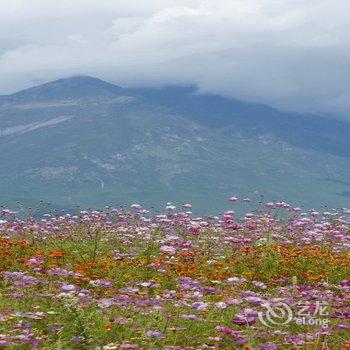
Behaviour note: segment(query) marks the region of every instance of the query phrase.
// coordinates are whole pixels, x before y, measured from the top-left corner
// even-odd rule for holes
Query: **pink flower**
[[[164,253],[169,253],[167,254],[174,255],[176,253],[176,249],[172,246],[168,245],[164,245],[162,246],[161,246],[160,250]]]

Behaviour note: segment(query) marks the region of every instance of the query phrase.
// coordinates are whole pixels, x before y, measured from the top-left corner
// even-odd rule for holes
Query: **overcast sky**
[[[240,99],[264,103],[287,110],[338,114],[350,119],[350,0],[11,0],[0,0],[0,94],[10,93],[16,90],[58,78],[79,74],[93,75],[123,86],[154,86],[174,84],[197,84],[202,91],[216,93]]]

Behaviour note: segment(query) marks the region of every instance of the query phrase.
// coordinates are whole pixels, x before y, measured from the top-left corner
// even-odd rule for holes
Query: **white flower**
[[[227,308],[227,305],[223,302],[218,302],[216,303],[215,304],[216,308],[222,310]]]

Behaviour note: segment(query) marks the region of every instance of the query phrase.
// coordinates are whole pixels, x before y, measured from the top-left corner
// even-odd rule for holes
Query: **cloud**
[[[53,79],[76,74],[91,74],[125,86],[180,84],[197,84],[202,91],[216,93],[240,99],[268,104],[282,109],[340,115],[346,118],[350,113],[350,87],[348,83],[350,72],[350,23],[348,16],[350,5],[347,0],[337,0],[336,4],[327,0],[172,0],[149,0],[140,4],[140,0],[62,0],[58,2],[50,0],[2,0],[2,10],[0,14],[0,77],[2,81],[0,93],[6,93],[35,84]]]

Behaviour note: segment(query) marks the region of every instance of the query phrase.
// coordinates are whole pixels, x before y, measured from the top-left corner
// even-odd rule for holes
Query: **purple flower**
[[[250,309],[245,309],[241,312],[236,314],[235,317],[232,321],[233,324],[240,325],[250,325],[254,324],[258,317],[258,312],[254,310]]]
[[[332,314],[331,313],[330,318],[341,319],[350,319],[350,312],[336,312]]]
[[[233,277],[230,278],[228,278],[227,281],[230,285],[231,284],[242,283],[246,281],[245,278]]]
[[[174,255],[176,253],[176,249],[172,246],[168,245],[164,245],[162,246],[161,246],[160,250],[164,253],[169,253],[167,254]]]
[[[98,306],[101,308],[106,308],[111,306],[115,304],[115,302],[111,299],[103,298],[98,301]]]
[[[24,287],[30,287],[38,284],[39,282],[35,277],[31,276],[23,276],[22,279],[18,280],[14,282],[14,285]]]
[[[267,289],[267,286],[262,282],[256,281],[252,281],[253,284],[257,287],[263,289]]]
[[[73,336],[72,338],[71,336],[71,341],[74,343],[81,343],[85,341],[85,337],[83,336]]]
[[[237,345],[241,346],[247,343],[250,340],[245,336],[243,335],[241,331],[236,331],[231,329],[227,327],[217,327],[216,329],[219,333],[224,334],[229,336],[235,341]]]
[[[121,316],[118,316],[114,318],[113,323],[117,324],[122,325],[129,323],[129,320]]]
[[[112,286],[112,282],[103,280],[93,280],[89,282],[91,283],[90,284],[97,287],[103,287],[107,288]]]
[[[200,320],[202,319],[193,314],[185,314],[181,316],[183,319],[188,320]]]
[[[3,348],[8,347],[12,345],[9,341],[5,340],[0,340],[0,347],[5,347]]]
[[[139,288],[138,288],[126,287],[128,288],[123,288],[119,289],[119,292],[123,293],[134,294],[138,293],[139,292]]]
[[[277,350],[278,348],[276,344],[270,343],[262,343],[264,344],[260,344],[260,349],[263,350]]]
[[[34,258],[30,258],[27,262],[28,264],[33,265],[38,265],[43,263],[45,261],[41,258],[37,257],[32,257]]]
[[[249,296],[244,299],[244,300],[252,304],[257,305],[261,304],[262,300],[260,297],[254,296]]]
[[[205,311],[208,307],[208,303],[202,302],[196,302],[192,304],[192,308],[199,311]]]
[[[61,268],[53,268],[48,271],[49,276],[50,275],[65,276],[71,276],[76,277],[80,276],[80,275],[72,271],[69,271],[65,269]]]
[[[74,285],[70,284],[65,284],[61,286],[60,290],[65,293],[67,293],[72,292],[76,290],[76,287]]]
[[[350,323],[341,323],[343,324],[338,324],[337,328],[338,327],[340,329],[350,329]]]
[[[146,334],[148,337],[153,338],[160,339],[164,339],[165,337],[166,336],[162,333],[158,331],[149,330]]]

